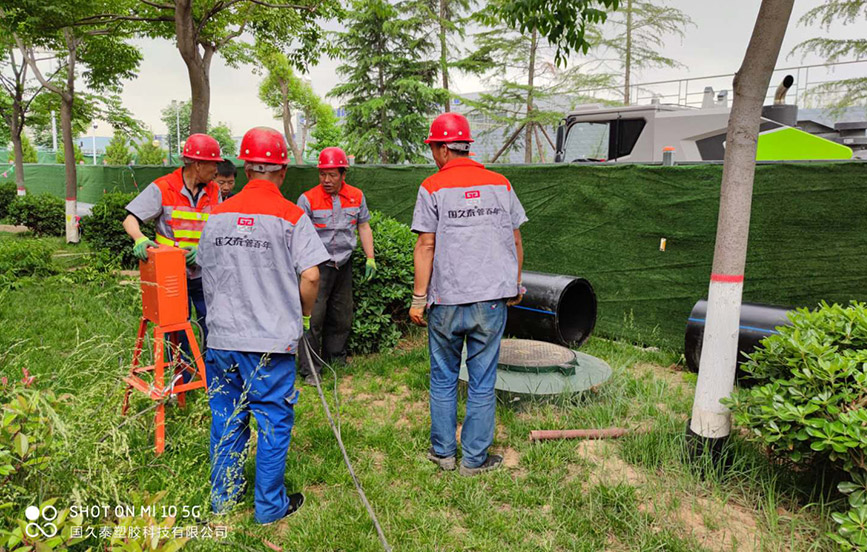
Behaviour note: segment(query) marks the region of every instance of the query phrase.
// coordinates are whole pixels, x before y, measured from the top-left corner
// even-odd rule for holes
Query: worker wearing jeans
[[[519,303],[524,292],[520,282],[523,253],[519,228],[527,219],[513,188],[506,179],[468,158],[471,140],[468,121],[461,114],[445,113],[433,121],[427,141],[439,171],[424,181],[419,189],[411,229],[418,234],[414,253],[415,279],[410,318],[416,324],[425,326],[424,309],[429,306],[431,448],[426,457],[446,471],[456,468],[457,390],[462,348],[466,345],[469,386],[466,413],[461,438],[463,456],[460,467],[461,475],[472,475],[499,467],[503,457],[487,452],[494,438],[496,397],[494,390],[500,345],[506,321],[506,306]]]
[[[505,326],[507,311],[505,299],[460,305],[433,305],[428,316],[431,372],[430,379],[431,445],[436,454],[441,457],[455,457],[457,450],[456,434],[457,416],[457,387],[463,346],[466,341],[470,392],[461,437],[464,466],[480,466],[485,462],[488,449],[494,438],[496,398],[495,394],[496,372],[500,348],[500,342]]]

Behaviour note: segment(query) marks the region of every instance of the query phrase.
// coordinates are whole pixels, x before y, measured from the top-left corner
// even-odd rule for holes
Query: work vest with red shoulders
[[[160,178],[154,182],[161,192],[161,196],[163,211],[157,223],[156,242],[177,247],[194,246],[198,244],[202,231],[211,211],[219,204],[220,197],[219,187],[215,182],[211,181],[200,190],[197,198],[193,198],[183,181],[182,168]]]
[[[302,194],[299,198],[297,205],[302,208],[311,219],[318,235],[329,253],[333,265],[339,267],[348,262],[357,244],[357,226],[369,221],[370,216],[364,195],[361,190],[344,182],[337,194],[328,194],[321,184]]]
[[[219,186],[213,181],[200,188],[195,198],[184,184],[181,168],[157,179],[127,205],[126,210],[143,221],[155,220],[156,231],[155,242],[176,247],[197,246],[202,231],[211,211],[220,203]],[[199,278],[201,274],[198,266],[187,267],[187,275],[189,279]]]

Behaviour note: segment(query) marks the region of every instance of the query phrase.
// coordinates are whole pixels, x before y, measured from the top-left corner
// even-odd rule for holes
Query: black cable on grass
[[[314,378],[317,390],[327,417],[337,441],[343,455],[344,461],[353,480],[361,500],[365,507],[374,525],[381,543],[386,552],[391,552],[391,548],[388,543],[374,511],[365,494],[361,484],[355,473],[342,440],[341,433],[335,423],[321,387],[319,375],[312,362],[311,354],[315,356],[323,365],[334,371],[334,369],[313,351],[309,344],[306,334],[302,337],[303,345],[303,349],[306,354],[306,358]]]

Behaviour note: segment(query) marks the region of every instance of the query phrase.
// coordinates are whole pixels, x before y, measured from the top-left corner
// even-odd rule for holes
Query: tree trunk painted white
[[[734,97],[727,133],[717,233],[699,372],[690,426],[691,431],[703,438],[718,439],[729,435],[731,426],[730,413],[719,401],[731,395],[735,381],[740,312],[748,238],[756,153],[762,107],[791,14],[794,0],[763,0],[743,62],[734,79]]]

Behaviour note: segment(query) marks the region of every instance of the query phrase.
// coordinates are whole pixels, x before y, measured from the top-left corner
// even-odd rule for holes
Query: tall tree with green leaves
[[[665,5],[663,1],[622,0],[620,8],[609,17],[604,25],[592,28],[588,38],[595,48],[612,53],[622,78],[623,104],[628,105],[631,99],[631,89],[635,72],[645,69],[657,67],[679,68],[685,66],[676,60],[663,55],[659,52],[666,44],[668,37],[684,37],[685,28],[694,24],[689,16],[679,9]]]
[[[860,36],[837,36],[813,37],[800,43],[792,50],[792,54],[799,53],[803,56],[811,53],[820,56],[830,63],[848,59],[867,59],[867,39]],[[834,24],[849,25],[867,19],[867,0],[827,0],[823,3],[811,9],[800,18],[799,25],[816,25],[827,33]],[[833,109],[840,109],[855,105],[863,105],[867,99],[867,77],[855,77],[822,84],[810,90],[811,96],[822,99],[822,104]]]
[[[32,144],[30,140],[26,134],[22,134],[20,137],[21,145],[21,158],[23,163],[38,163],[38,153],[36,149]]]
[[[314,155],[327,147],[344,147],[343,140],[343,132],[337,117],[334,113],[332,106],[322,101],[316,108],[315,119],[315,123],[310,133],[312,141],[308,143],[307,150],[304,152],[309,155]]]
[[[55,0],[49,3],[38,0],[6,0],[0,9],[0,16],[15,29],[13,36],[18,47],[33,73],[42,86],[59,97],[66,179],[66,242],[78,243],[79,239],[77,222],[77,186],[72,117],[76,97],[76,83],[79,72],[90,90],[96,93],[103,91],[116,92],[123,79],[133,77],[141,58],[139,50],[127,42],[130,32],[119,22],[112,24],[95,24],[96,19],[103,9],[118,8],[121,0],[106,0],[99,4],[86,0]],[[52,80],[43,73],[37,60],[36,48],[51,52],[53,57],[62,61],[63,74]]]
[[[117,22],[132,22],[139,25],[139,32],[146,36],[171,40],[175,43],[188,71],[192,103],[189,125],[191,133],[207,133],[210,102],[210,68],[214,56],[219,53],[230,66],[256,60],[251,56],[252,44],[243,40],[245,36],[251,36],[268,41],[292,53],[290,57],[300,68],[305,62],[315,62],[322,51],[328,49],[328,42],[323,38],[319,20],[334,18],[341,14],[338,0],[299,0],[293,3],[273,2],[266,0],[124,0],[119,4],[92,16],[81,19],[82,24],[101,24]]]
[[[1,25],[0,29],[4,30],[4,36],[0,38],[0,117],[8,134],[8,139],[4,138],[1,143],[5,144],[9,140],[12,144],[15,180],[19,193],[24,193],[24,163],[33,162],[25,159],[25,146],[29,146],[33,153],[35,152],[23,132],[30,118],[34,102],[44,92],[44,88],[35,81],[28,73],[28,65],[21,55],[11,35],[12,29]]]
[[[429,59],[434,45],[424,31],[427,23],[409,2],[390,2],[386,0],[355,0],[346,15],[346,31],[339,34],[337,43],[344,63],[338,67],[338,73],[345,80],[328,94],[342,99],[347,113],[344,124],[344,135],[349,149],[360,162],[401,163],[423,161],[429,119],[447,99],[446,91],[434,87],[438,63]]]
[[[266,45],[259,45],[257,54],[267,72],[259,87],[259,97],[268,107],[274,110],[276,118],[281,119],[284,133],[296,164],[303,164],[306,139],[309,130],[316,122],[316,110],[321,101],[309,84],[296,74],[287,56],[281,52]],[[301,127],[297,129],[293,121],[295,112],[301,112]]]
[[[135,160],[137,165],[162,165],[167,156],[168,152],[160,147],[160,142],[156,140],[153,134],[148,134],[145,139],[135,145]]]
[[[190,120],[192,109],[192,103],[190,100],[180,101],[172,100],[171,103],[162,109],[160,119],[168,130],[166,135],[167,141],[168,151],[170,155],[180,156],[181,146],[191,133],[190,126]]]
[[[227,123],[221,122],[210,128],[208,133],[219,143],[222,155],[227,156],[235,156],[236,146],[231,129]]]
[[[584,65],[573,62],[572,68],[557,67],[556,61],[556,47],[550,45],[535,26],[528,34],[511,23],[497,9],[490,7],[475,18],[488,29],[475,35],[474,40],[478,50],[490,58],[490,69],[484,80],[490,89],[475,100],[464,99],[473,109],[495,123],[503,133],[504,142],[490,162],[495,162],[504,154],[523,146],[525,163],[532,163],[535,155],[540,162],[546,162],[546,143],[553,149],[553,142],[546,129],[556,125],[569,107],[562,103],[569,93],[580,88],[607,86],[611,81],[611,74],[586,71]],[[540,21],[544,15],[538,14]]]
[[[450,96],[443,105],[444,111],[449,112],[451,108],[451,98],[455,96],[451,91],[451,77],[453,73],[481,74],[489,65],[489,60],[484,51],[463,48],[461,44],[466,37],[466,28],[470,25],[472,12],[476,5],[476,0],[417,0],[414,4],[414,9],[418,10],[423,18],[428,21],[428,28],[436,37],[436,49],[441,86]]]
[[[105,163],[109,165],[123,166],[128,165],[132,162],[133,156],[129,146],[129,142],[126,136],[121,132],[115,130],[112,139],[106,147],[104,159]]]

